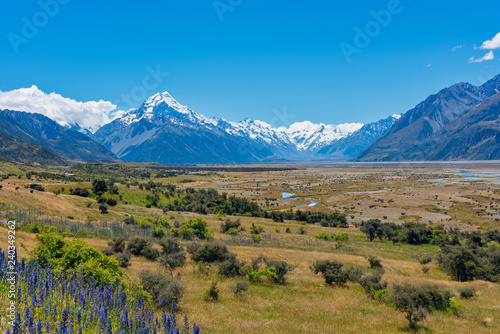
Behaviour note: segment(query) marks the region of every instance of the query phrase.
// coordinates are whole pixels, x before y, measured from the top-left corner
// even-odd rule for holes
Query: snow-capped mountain
[[[380,138],[390,129],[391,129],[395,122],[401,118],[401,114],[395,114],[387,118],[364,125],[357,131],[345,137],[331,143],[331,144],[320,149],[314,157],[319,160],[323,159],[334,160],[351,160],[356,158]]]
[[[167,163],[185,162],[194,163],[275,161],[280,160],[306,160],[311,157],[311,153],[359,130],[364,125],[357,123],[336,125],[316,124],[307,121],[293,124],[289,127],[274,128],[265,122],[246,119],[240,122],[233,122],[214,117],[208,118],[179,103],[167,91],[153,95],[144,102],[142,106],[106,125],[95,133],[94,138],[123,160],[152,161]]]
[[[459,83],[446,88],[431,96],[403,115],[386,134],[358,157],[359,161],[393,161],[416,160],[428,160],[432,158],[429,148],[434,149],[435,143],[433,143],[434,138],[453,121],[463,117],[466,112],[496,94],[500,91],[500,74],[480,86],[475,86],[468,83]]]
[[[293,124],[288,128],[281,127],[277,130],[287,135],[294,143],[299,151],[303,151],[321,148],[332,143],[333,142],[346,137],[359,129],[364,125],[360,123],[349,123],[337,125],[315,124],[309,121],[305,121],[303,122],[298,122]]]

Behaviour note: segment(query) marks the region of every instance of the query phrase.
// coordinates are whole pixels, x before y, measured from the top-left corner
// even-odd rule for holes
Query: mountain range
[[[258,162],[322,160],[329,159],[329,155],[318,152],[323,148],[331,145],[356,133],[360,147],[366,148],[390,128],[398,116],[392,117],[371,127],[363,127],[363,124],[356,123],[336,125],[316,124],[307,121],[292,124],[288,127],[274,128],[265,122],[246,119],[240,122],[232,122],[219,118],[208,118],[177,102],[168,92],[156,94],[148,99],[138,108],[104,126],[95,133],[93,138],[112,152],[119,158],[126,161],[153,161],[161,163],[247,163]],[[346,151],[344,148],[342,159],[354,159],[359,150]],[[369,131],[370,135],[363,135],[364,131]]]
[[[497,101],[500,88],[500,74],[479,87],[466,83],[459,83],[430,96],[400,118],[389,131],[358,157],[357,161],[397,161],[424,160],[493,159],[500,159],[499,155],[489,151],[477,151],[478,146],[485,140],[484,135],[488,134],[498,139],[498,131],[493,124],[499,121],[498,117],[499,107]],[[498,146],[500,142],[493,140],[492,145]],[[456,139],[451,141],[452,134]],[[453,147],[460,144],[461,148]]]
[[[337,125],[317,124],[306,121],[276,128],[262,121],[247,119],[240,122],[234,122],[215,117],[206,117],[179,103],[168,92],[158,93],[150,97],[140,106],[104,125],[94,133],[89,129],[58,123],[38,113],[7,110],[0,110],[0,158],[21,162],[62,165],[69,162],[95,160],[112,161],[119,159],[124,161],[155,162],[167,164],[204,163],[216,164],[237,163],[311,161],[382,161],[500,159],[500,75],[480,86],[476,86],[466,83],[458,83],[431,96],[404,114],[397,114],[369,124],[351,123]]]
[[[114,155],[101,145],[97,143],[87,136],[77,131],[72,130],[62,126],[44,115],[19,111],[5,110],[0,110],[0,131],[3,135],[3,139],[6,143],[9,137],[17,139],[15,142],[10,141],[9,147],[13,148],[16,145],[20,145],[28,149],[37,146],[42,146],[49,151],[45,151],[33,150],[33,154],[40,151],[47,159],[41,159],[47,162],[51,161],[55,164],[60,164],[65,160],[117,160]],[[11,159],[17,161],[21,161],[25,158],[20,159]],[[28,142],[33,145],[27,145]]]

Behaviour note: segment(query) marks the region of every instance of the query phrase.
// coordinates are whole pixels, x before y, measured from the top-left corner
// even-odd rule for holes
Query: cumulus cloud
[[[477,59],[475,57],[471,57],[468,61],[470,63],[478,63],[489,60],[493,60],[494,59],[494,55],[493,51],[490,51],[482,57]]]
[[[486,50],[491,50],[500,49],[500,31],[497,35],[490,40],[485,41],[480,47],[477,48],[481,49]]]
[[[9,91],[0,91],[0,109],[7,109],[42,114],[52,119],[63,126],[69,127],[78,126],[82,129],[93,133],[98,130],[102,126],[123,115],[125,111],[117,110],[117,106],[108,101],[95,101],[81,102],[53,93],[48,94],[38,89],[37,85],[30,88],[25,88]]]

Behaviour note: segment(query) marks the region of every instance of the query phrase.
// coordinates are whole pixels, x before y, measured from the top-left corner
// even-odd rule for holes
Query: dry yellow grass
[[[368,299],[359,284],[349,284],[345,289],[327,286],[321,276],[312,273],[308,267],[316,260],[327,259],[339,260],[347,265],[369,267],[365,255],[375,255],[381,258],[385,269],[384,279],[391,283],[436,284],[456,292],[459,287],[473,286],[478,289],[478,296],[469,300],[457,299],[465,313],[459,316],[438,312],[433,312],[423,324],[431,333],[500,333],[500,285],[481,281],[465,283],[454,282],[433,263],[429,265],[430,271],[424,274],[414,255],[439,251],[438,247],[402,245],[376,241],[371,244],[356,228],[344,229],[324,228],[318,225],[303,226],[295,222],[277,223],[265,219],[240,217],[248,237],[250,223],[262,225],[272,240],[263,240],[260,245],[239,245],[232,242],[229,236],[218,233],[221,221],[214,214],[205,217],[217,240],[229,241],[230,250],[246,261],[261,255],[278,260],[285,260],[297,267],[289,274],[289,284],[283,287],[267,283],[255,284],[239,299],[228,288],[238,280],[218,277],[215,265],[207,275],[195,272],[195,264],[191,261],[175,272],[186,288],[180,311],[187,314],[208,333],[402,333],[407,322],[403,314],[384,303]],[[485,202],[483,196],[492,196],[487,184],[451,184],[426,187],[423,178],[445,178],[447,172],[437,169],[406,170],[306,167],[293,171],[258,173],[226,173],[222,176],[186,176],[163,180],[168,183],[188,178],[197,182],[178,185],[182,187],[214,188],[232,194],[243,194],[265,204],[265,198],[278,198],[276,209],[291,207],[295,202],[281,200],[281,191],[290,191],[304,197],[320,199],[323,204],[311,210],[327,211],[351,209],[356,212],[350,223],[364,219],[388,216],[388,220],[398,220],[402,212],[422,217],[421,222],[432,221],[460,227],[492,226],[493,218],[499,216],[479,217],[474,213],[480,203],[473,198]],[[114,220],[122,219],[122,212],[132,212],[135,216],[163,215],[159,209],[146,210],[141,202],[130,205],[119,204],[108,216],[101,216],[95,208],[90,209],[85,206],[87,199],[66,195],[56,196],[50,192],[41,193],[23,188],[30,181],[11,179],[1,183],[4,187],[0,192],[0,201],[23,208],[32,208],[63,217],[71,214],[81,222],[89,215]],[[131,266],[125,271],[129,280],[137,280],[141,270],[162,270],[158,263],[147,261],[141,257],[133,257]],[[313,236],[322,231],[333,233],[347,232],[350,238],[340,250],[332,250],[332,242],[317,240]],[[36,245],[35,234],[19,232],[17,238],[20,256],[27,256]],[[220,291],[220,301],[216,303],[206,302],[203,297],[212,280],[217,280]],[[107,239],[89,238],[87,244],[103,249],[107,247]],[[172,214],[180,221],[196,218],[197,214],[167,213],[166,218]],[[350,192],[376,191],[385,188],[391,190],[381,193],[348,194]],[[451,213],[454,203],[469,203]],[[5,244],[5,229],[0,228],[0,243]],[[63,186],[60,182],[48,182],[47,187]],[[470,226],[464,225],[461,216],[473,221]],[[304,236],[297,233],[300,226],[308,232]],[[285,233],[285,227],[291,227],[292,233]]]

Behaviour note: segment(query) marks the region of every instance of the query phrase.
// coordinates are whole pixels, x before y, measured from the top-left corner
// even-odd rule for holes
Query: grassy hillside
[[[496,333],[500,328],[500,284],[478,280],[457,283],[438,263],[437,258],[443,249],[433,243],[417,245],[377,238],[372,241],[355,225],[372,218],[396,222],[412,221],[438,229],[440,225],[465,231],[479,231],[483,236],[489,231],[498,231],[499,185],[470,183],[443,169],[340,169],[309,167],[292,170],[246,171],[180,170],[139,165],[114,165],[59,171],[1,163],[0,171],[11,176],[0,183],[0,218],[15,218],[20,222],[16,239],[20,256],[31,256],[37,244],[36,237],[44,226],[52,226],[68,240],[84,237],[85,243],[105,251],[113,237],[124,236],[128,245],[134,237],[141,236],[150,241],[154,249],[161,250],[158,239],[151,234],[160,227],[167,233],[174,233],[176,226],[201,217],[206,222],[210,236],[208,241],[195,238],[179,240],[184,249],[197,242],[203,245],[217,242],[227,246],[240,260],[248,263],[262,255],[271,260],[285,261],[295,267],[287,275],[287,283],[281,286],[264,277],[260,282],[250,282],[248,290],[237,296],[229,289],[236,283],[247,280],[246,276],[228,277],[219,274],[219,264],[199,264],[188,253],[186,263],[173,271],[173,279],[181,283],[185,290],[179,305],[181,314],[185,313],[207,333],[398,333],[409,330],[404,314],[398,311],[388,296],[379,300],[369,298],[360,284],[349,280],[344,287],[327,285],[321,274],[314,274],[309,267],[319,260],[336,260],[348,267],[352,266],[371,274],[377,272],[369,265],[368,256],[379,257],[384,268],[383,280],[387,281],[390,294],[396,284],[407,283],[416,286],[434,284],[454,294],[460,310],[433,311],[421,324],[420,330],[437,333]],[[255,200],[265,211],[285,210],[313,199],[321,202],[312,211],[329,213],[336,211],[346,212],[349,223],[349,228],[328,227],[289,220],[282,223],[260,217],[201,214],[190,212],[163,211],[161,207],[185,196],[166,197],[162,187],[158,207],[147,207],[155,190],[146,186],[150,181],[175,185],[179,188],[211,189]],[[109,168],[116,177],[117,194],[103,193],[103,197],[116,199],[117,206],[108,206],[108,213],[102,214],[92,187],[92,180],[106,175]],[[172,277],[159,262],[133,255],[125,272],[125,281],[139,281],[142,270],[159,271],[166,278]],[[240,221],[240,229],[235,236],[220,232],[221,226],[227,219]],[[206,301],[206,292],[214,281],[220,293],[217,301]],[[469,299],[460,298],[459,290],[465,287],[477,288],[476,296]],[[341,242],[319,238],[322,233],[333,235],[347,234],[347,239]],[[281,200],[281,191],[291,191],[301,198],[295,201]],[[76,188],[88,188],[91,197],[69,195]],[[424,269],[418,260],[423,255],[434,258]],[[448,184],[422,182],[423,178],[447,180]],[[43,185],[45,192],[30,189],[30,184]],[[259,225],[262,229],[257,240],[252,232]],[[6,229],[1,227],[2,244],[6,243]],[[496,241],[489,241],[482,247],[496,247]],[[134,225],[122,223],[134,215]],[[463,235],[460,241],[465,245],[467,237]]]

